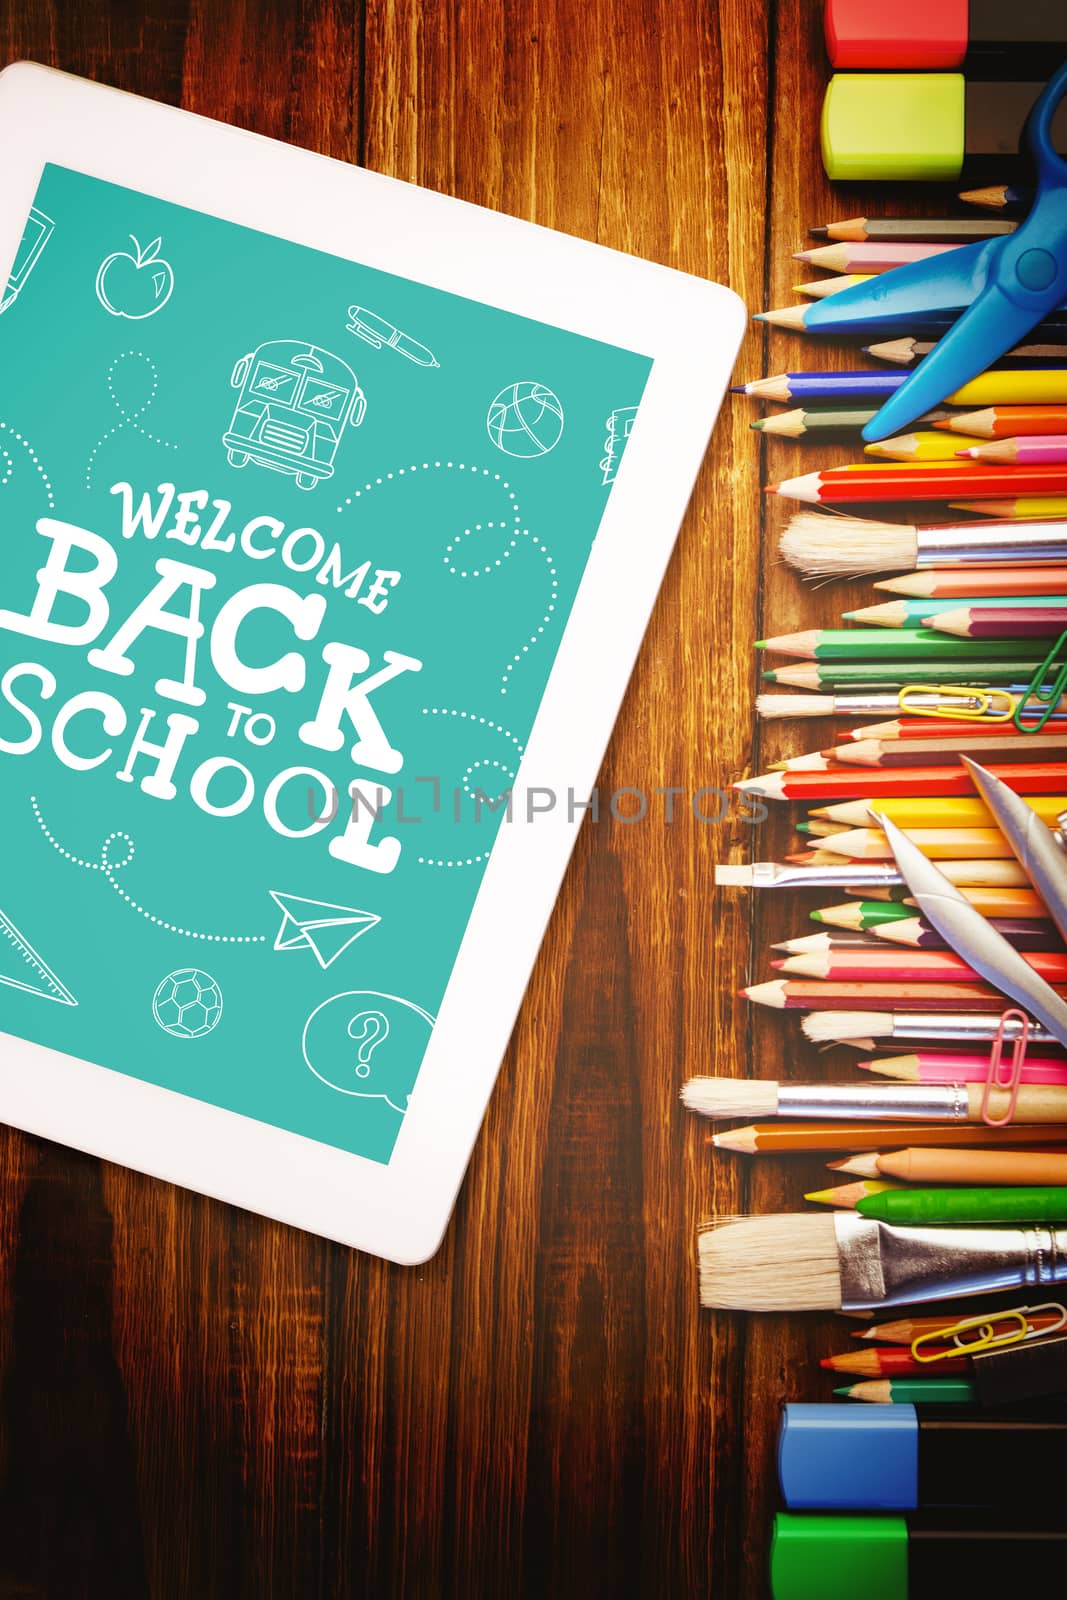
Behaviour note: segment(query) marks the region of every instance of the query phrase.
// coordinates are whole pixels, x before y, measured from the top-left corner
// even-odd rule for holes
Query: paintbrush
[[[862,1310],[1018,1287],[1067,1282],[1067,1229],[976,1227],[897,1227],[842,1210],[831,1214],[789,1214],[735,1219],[713,1225],[698,1237],[700,1298],[704,1307],[747,1311]]]
[[[861,1120],[982,1122],[985,1084],[895,1084],[863,1083],[796,1085],[790,1083],[706,1076],[688,1079],[680,1093],[685,1107],[709,1118],[781,1118],[818,1120],[837,1118]],[[1067,1122],[1067,1086],[1022,1085],[1018,1089],[1011,1120],[1026,1124]],[[991,1094],[990,1114],[1009,1112],[1012,1102],[1009,1092],[998,1090]]]

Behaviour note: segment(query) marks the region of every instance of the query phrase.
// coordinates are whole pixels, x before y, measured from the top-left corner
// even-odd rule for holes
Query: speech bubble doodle
[[[414,1003],[400,997],[369,991],[351,991],[332,996],[313,1011],[304,1026],[302,1045],[303,1059],[311,1072],[332,1090],[355,1097],[381,1099],[403,1116],[436,1019]]]

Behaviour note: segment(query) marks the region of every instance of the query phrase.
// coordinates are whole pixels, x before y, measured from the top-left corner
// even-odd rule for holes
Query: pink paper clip
[[[1011,1008],[1002,1013],[993,1041],[981,1105],[981,1119],[987,1126],[995,1128],[1006,1126],[1013,1120],[1026,1057],[1031,1025],[1030,1018],[1019,1009]],[[992,1116],[989,1109],[990,1097],[995,1090],[1010,1095],[1006,1113],[1000,1117]],[[1019,1023],[1019,1031],[1013,1042],[1010,1060],[1005,1057],[1005,1027],[1010,1022]]]

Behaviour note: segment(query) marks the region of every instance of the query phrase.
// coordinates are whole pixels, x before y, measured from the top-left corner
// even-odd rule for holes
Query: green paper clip
[[[1067,644],[1067,629],[1055,642],[1038,668],[1025,694],[1020,698],[1015,711],[1013,720],[1020,733],[1037,733],[1042,730],[1052,715],[1067,687],[1067,660],[1056,671],[1054,664]],[[1028,708],[1040,711],[1036,721],[1023,720]],[[1049,683],[1045,681],[1055,669],[1055,675]],[[1030,701],[1036,702],[1036,706],[1030,707]]]

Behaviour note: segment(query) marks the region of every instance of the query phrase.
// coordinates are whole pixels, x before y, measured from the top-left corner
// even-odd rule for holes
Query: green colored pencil
[[[1018,686],[1020,691],[1029,685],[1040,663],[1040,656],[995,661],[981,653],[973,658],[926,659],[918,660],[854,662],[802,662],[765,671],[762,675],[765,681],[807,689],[835,691],[839,689],[861,688],[897,691],[912,684],[963,685],[978,687],[994,685]]]
[[[842,926],[859,932],[915,917],[914,908],[892,902],[860,900],[853,905],[829,907],[811,911],[809,915],[810,919],[831,926]]]
[[[753,430],[785,437],[800,438],[810,434],[820,436],[830,433],[858,433],[877,413],[877,407],[865,408],[848,408],[822,407],[812,409],[798,408],[760,418],[749,424]],[[953,414],[952,410],[942,408],[927,414],[917,422],[915,426],[945,419]]]
[[[856,1208],[864,1216],[899,1225],[949,1224],[964,1225],[974,1224],[1061,1223],[1067,1220],[1067,1186],[1054,1187],[916,1189],[900,1190],[873,1195],[859,1201]]]
[[[843,619],[890,629],[919,628],[925,619],[958,608],[1016,608],[1029,602],[1017,596],[1006,595],[975,599],[945,600],[915,599],[902,600],[865,607],[842,613]],[[1047,595],[1034,600],[1033,604],[1046,608],[1059,608],[1067,611],[1067,595]]]
[[[837,1388],[833,1391],[835,1395],[855,1400],[885,1404],[974,1404],[977,1397],[975,1385],[969,1380],[961,1378],[931,1378],[927,1379],[877,1379]]]
[[[908,661],[916,657],[926,662],[939,662],[944,659],[970,659],[989,662],[1025,657],[1028,649],[1016,639],[973,639],[930,629],[891,629],[869,628],[812,630],[755,641],[755,648],[806,660],[825,661]],[[1042,654],[1035,644],[1033,666],[1037,666]]]

